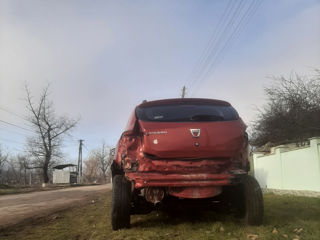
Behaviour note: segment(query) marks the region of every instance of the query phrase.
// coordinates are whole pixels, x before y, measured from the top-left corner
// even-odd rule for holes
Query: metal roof
[[[63,169],[67,167],[73,167],[78,165],[72,164],[61,164],[63,165],[58,165],[52,168],[57,169]]]

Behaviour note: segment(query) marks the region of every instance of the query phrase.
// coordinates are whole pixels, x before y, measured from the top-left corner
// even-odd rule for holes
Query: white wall
[[[54,170],[53,173],[53,183],[56,184],[63,184],[70,183],[70,172],[68,171],[58,170]]]
[[[310,141],[310,146],[291,150],[285,146],[280,146],[276,147],[274,153],[265,155],[261,153],[253,153],[254,167],[254,174],[259,183],[262,188],[292,190],[303,190],[320,191],[320,138],[312,138]]]

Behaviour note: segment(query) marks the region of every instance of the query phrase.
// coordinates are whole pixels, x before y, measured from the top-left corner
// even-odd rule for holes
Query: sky
[[[186,96],[191,97],[220,99],[229,101],[248,125],[254,120],[257,107],[261,107],[266,100],[263,93],[264,87],[272,83],[270,76],[288,76],[293,72],[311,77],[314,68],[320,68],[320,0],[225,0],[171,0],[99,1],[69,0],[65,1],[43,0],[0,0],[0,120],[15,124],[21,128],[0,122],[0,145],[11,154],[24,153],[26,137],[32,135],[29,124],[23,119],[28,115],[26,108],[24,84],[28,85],[36,102],[43,88],[50,84],[50,98],[54,104],[57,115],[65,115],[71,118],[80,118],[78,125],[65,142],[65,162],[75,161],[78,153],[78,139],[84,139],[84,158],[90,150],[100,146],[103,140],[110,146],[115,146],[134,107],[144,100],[150,100],[180,97],[182,86],[187,86]],[[247,9],[250,14],[245,15]]]

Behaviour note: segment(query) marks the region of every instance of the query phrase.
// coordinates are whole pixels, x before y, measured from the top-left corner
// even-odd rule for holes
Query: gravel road
[[[75,187],[74,187],[57,190],[36,192],[21,194],[8,195],[0,196],[0,229],[25,221],[29,219],[37,218],[49,215],[55,212],[69,208],[73,206],[90,203],[96,199],[100,194],[106,194],[111,187],[111,183],[106,185]]]

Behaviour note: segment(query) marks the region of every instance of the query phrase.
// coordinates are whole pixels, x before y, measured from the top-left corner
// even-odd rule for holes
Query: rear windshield
[[[238,114],[235,109],[231,106],[226,106],[204,105],[169,105],[165,106],[137,107],[136,111],[137,118],[143,121],[164,122],[187,122],[210,121],[229,121],[236,120],[239,118]]]

